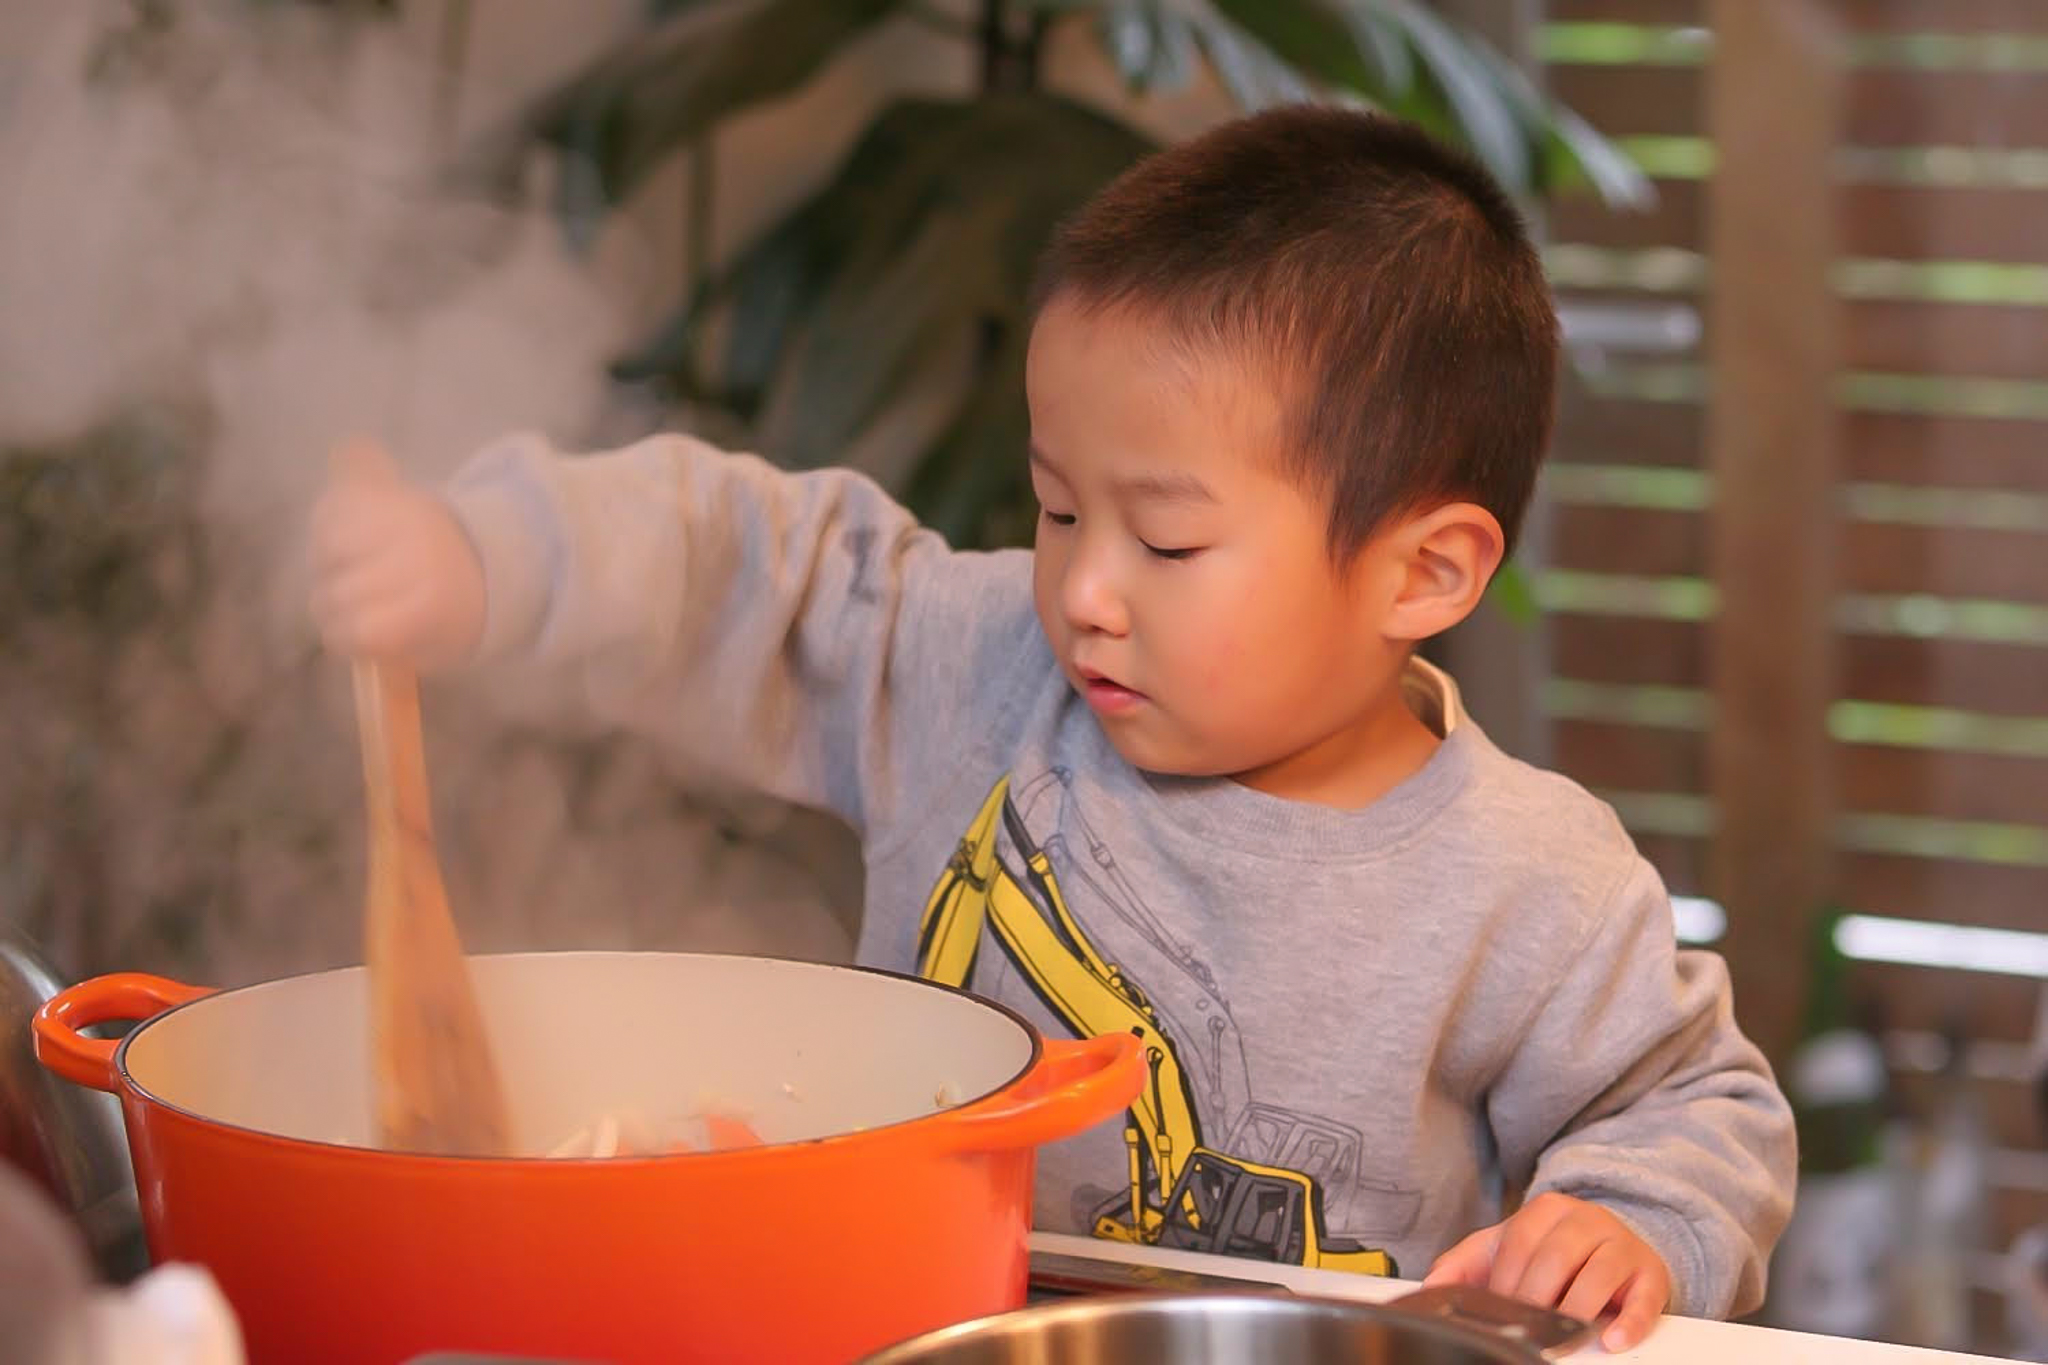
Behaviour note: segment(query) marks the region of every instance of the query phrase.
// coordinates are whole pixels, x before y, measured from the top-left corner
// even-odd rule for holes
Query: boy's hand
[[[311,529],[312,613],[326,647],[346,656],[401,661],[423,670],[446,668],[467,660],[481,640],[485,623],[485,590],[482,568],[465,532],[445,505],[431,493],[407,481],[387,453],[372,443],[357,441],[334,452],[330,482],[314,510]]]
[[[1591,1323],[1612,1307],[1618,1315],[1600,1338],[1608,1351],[1624,1351],[1642,1341],[1670,1300],[1670,1274],[1660,1257],[1616,1216],[1600,1206],[1561,1194],[1547,1193],[1534,1198],[1504,1222],[1472,1234],[1441,1256],[1423,1280],[1425,1285],[1459,1284],[1484,1287]]]

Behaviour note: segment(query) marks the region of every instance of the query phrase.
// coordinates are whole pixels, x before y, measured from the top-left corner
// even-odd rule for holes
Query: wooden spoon
[[[374,1103],[381,1144],[395,1150],[451,1155],[508,1155],[511,1150],[511,1130],[500,1078],[442,883],[433,837],[416,678],[405,668],[360,662],[354,666],[355,700],[364,760],[369,840],[366,934]]]

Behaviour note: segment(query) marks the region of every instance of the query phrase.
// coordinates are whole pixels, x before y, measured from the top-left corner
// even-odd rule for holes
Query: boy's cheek
[[[1034,606],[1042,632],[1053,646],[1056,653],[1064,654],[1065,625],[1058,601],[1058,581],[1056,576],[1043,572],[1034,572]]]
[[[1213,684],[1219,687],[1230,687],[1233,691],[1244,692],[1247,671],[1253,663],[1251,652],[1246,649],[1243,634],[1223,628],[1213,628],[1211,637],[1207,642],[1207,655],[1212,660]]]

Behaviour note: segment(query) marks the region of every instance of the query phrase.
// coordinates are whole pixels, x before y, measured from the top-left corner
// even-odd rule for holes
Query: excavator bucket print
[[[1100,1238],[1373,1275],[1397,1275],[1392,1256],[1330,1231],[1333,1219],[1341,1227],[1341,1196],[1359,1183],[1364,1141],[1353,1127],[1255,1100],[1249,1066],[1221,984],[1196,951],[1173,937],[1078,811],[1068,774],[1056,769],[1013,792],[1009,778],[998,781],[941,873],[922,914],[917,969],[925,978],[964,988],[974,977],[985,943],[994,943],[1013,970],[1057,1020],[1079,1037],[1126,1030],[1142,1039],[1150,1069],[1150,1083],[1126,1113],[1127,1170],[1122,1188],[1104,1194],[1091,1211],[1093,1233]],[[1108,922],[1112,918],[1119,941],[1135,945],[1149,979],[1143,983],[1097,948]]]

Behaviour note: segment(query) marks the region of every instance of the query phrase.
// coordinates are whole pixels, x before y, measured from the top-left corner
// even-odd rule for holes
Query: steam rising
[[[360,781],[342,666],[316,652],[302,608],[301,527],[333,440],[358,430],[381,437],[417,476],[437,479],[485,439],[510,428],[540,429],[573,448],[621,438],[649,425],[603,382],[604,365],[638,326],[538,207],[490,203],[450,190],[432,68],[401,27],[295,3],[8,0],[0,21],[0,542],[21,591],[0,596],[0,923],[23,924],[67,970],[154,969],[225,983],[360,959]],[[430,746],[456,905],[474,947],[709,946],[842,956],[853,891],[845,843],[779,810],[690,795],[644,751],[575,735],[528,700],[449,685],[428,693]]]

